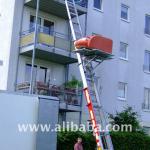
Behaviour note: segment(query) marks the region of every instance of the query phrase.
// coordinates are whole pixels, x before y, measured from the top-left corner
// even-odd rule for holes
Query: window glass
[[[146,34],[150,34],[150,16],[148,15],[146,15],[145,20],[145,32]]]
[[[121,6],[121,18],[127,20],[128,20],[128,15],[129,7],[123,4]]]
[[[127,84],[122,82],[119,82],[118,87],[118,97],[121,98],[125,99],[126,97],[126,91],[127,87],[126,89]]]
[[[94,7],[101,10],[102,8],[102,0],[94,0]]]
[[[30,82],[31,76],[31,66],[32,68],[31,64],[26,64],[25,73],[25,81]],[[36,81],[37,70],[37,66],[34,66],[33,80],[34,81]]]
[[[45,83],[46,83],[47,72],[47,68],[41,67],[40,66],[39,73],[39,81]]]
[[[44,33],[52,35],[54,31],[54,22],[49,21],[44,19]]]
[[[128,45],[126,43],[120,42],[120,58],[124,58],[127,59],[127,47]]]
[[[35,23],[36,17],[31,15],[30,18],[30,30],[33,31],[34,31],[35,25]],[[41,25],[41,19],[42,18],[38,17],[38,25]]]
[[[0,66],[4,65],[3,64],[3,61],[1,59],[0,61]]]
[[[145,50],[147,51],[145,51],[144,64],[144,70],[150,72],[150,51]]]
[[[143,126],[143,128],[144,132],[148,135],[150,135],[150,127]]]
[[[149,88],[145,88],[144,91],[144,106],[143,104],[144,108],[145,109],[150,109],[150,89]]]

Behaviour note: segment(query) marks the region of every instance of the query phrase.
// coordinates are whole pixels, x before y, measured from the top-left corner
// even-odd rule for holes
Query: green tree
[[[116,124],[120,126],[120,130],[121,128],[121,126],[124,125],[131,125],[132,127],[132,132],[140,132],[144,133],[140,125],[139,118],[139,117],[138,113],[134,111],[132,107],[128,107],[126,108],[121,112],[116,112],[116,114],[115,115],[111,114],[110,115],[110,119],[112,120],[111,122],[113,125]]]

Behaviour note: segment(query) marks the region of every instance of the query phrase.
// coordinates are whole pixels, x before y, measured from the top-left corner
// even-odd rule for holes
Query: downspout
[[[39,4],[40,0],[37,0],[36,9],[36,16],[35,25],[34,38],[34,42],[32,56],[32,62],[31,73],[30,86],[29,90],[29,94],[33,94],[34,83],[33,83],[34,69],[35,58],[36,50],[37,41],[38,37],[37,39],[38,33],[38,20],[39,8]]]

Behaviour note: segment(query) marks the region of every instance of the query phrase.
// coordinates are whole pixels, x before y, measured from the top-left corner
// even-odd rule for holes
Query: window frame
[[[47,82],[47,78],[48,68],[46,67],[44,67],[40,65],[38,68],[38,78],[39,82],[43,82],[41,81],[40,80],[40,69],[43,69],[45,71],[44,74],[44,82],[42,83],[46,83]]]
[[[143,71],[147,73],[150,73],[150,51],[149,50],[145,50],[144,55],[144,60]],[[146,52],[149,53],[149,62],[148,67],[149,69],[147,71],[146,66],[148,65],[145,64],[146,58]]]
[[[45,32],[43,31],[44,29],[45,26],[44,25],[44,20],[48,21],[54,24],[53,26],[53,30],[52,34],[53,32],[52,36],[54,34],[55,30],[56,21],[55,20],[44,17],[38,16],[38,18],[40,21],[39,27],[40,25],[43,29],[41,29],[39,30]],[[34,20],[36,16],[34,15],[36,14],[30,13],[29,22],[29,30],[33,29],[31,27],[31,20],[30,22],[31,17],[34,17]],[[34,27],[33,26],[33,28],[34,28]]]
[[[122,3],[121,6],[121,12],[120,16],[121,20],[128,22],[129,22],[130,18],[129,19],[130,13],[129,8],[131,8],[127,5]],[[122,7],[127,8],[127,19],[123,18],[122,17]]]
[[[149,110],[150,111],[150,88],[148,88],[146,87],[144,88],[144,103],[143,104],[144,104],[144,108],[143,108],[144,110]],[[148,94],[148,101],[147,102],[148,102],[148,104],[146,104],[146,94],[145,94],[147,89]],[[148,107],[147,106],[148,106]],[[147,108],[146,107],[147,107]]]
[[[3,60],[0,60],[0,66],[3,66]]]
[[[146,22],[146,17],[149,17],[150,20],[150,14],[145,14],[145,26],[144,33],[149,36],[150,36],[150,28],[148,29],[149,33],[147,33]]]
[[[30,82],[31,78],[30,74],[31,75],[32,68],[32,64],[28,63],[26,63],[25,66],[25,73],[24,80],[25,82]],[[29,81],[27,81],[27,76],[26,78],[27,72],[26,73],[27,69],[26,71],[27,67],[26,69],[27,66],[30,66],[30,70],[29,77],[30,75],[29,79],[30,77]],[[37,75],[38,67],[35,63],[34,68],[35,70],[36,68],[35,72],[35,76],[34,83],[37,79]]]
[[[120,42],[119,53],[119,58],[122,60],[126,60],[127,62],[128,58],[128,47],[129,45],[128,44],[124,42]],[[121,48],[121,44],[127,45],[126,46],[126,58],[121,56],[120,57]]]
[[[119,100],[126,101],[127,99],[127,84],[128,83],[119,81],[118,83],[118,94],[119,93],[119,84],[122,83],[125,85],[125,92],[124,90],[125,97],[120,97],[119,94],[117,95],[117,97]]]
[[[94,10],[96,10],[102,12],[103,10],[103,0],[100,0],[100,8],[95,7],[95,0],[93,0],[93,6]]]

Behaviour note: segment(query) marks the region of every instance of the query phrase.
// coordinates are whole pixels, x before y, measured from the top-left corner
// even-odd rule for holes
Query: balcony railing
[[[68,105],[81,106],[82,94],[82,89],[66,88],[63,86],[59,86],[46,84],[41,82],[36,82],[34,87],[34,91],[33,93],[38,95],[42,95],[58,97],[61,103],[66,103]],[[17,91],[24,93],[28,93],[29,91],[30,83],[28,82],[23,82],[25,83],[21,83],[17,85]]]
[[[147,104],[143,103],[142,105],[142,109],[150,110],[150,104]]]
[[[88,2],[88,0],[75,0],[75,3],[80,6],[83,7],[87,8]],[[69,0],[71,1],[73,0]]]
[[[71,51],[74,49],[73,43],[72,41],[72,37],[68,35],[63,34],[58,32],[56,32],[47,27],[39,26],[38,27],[38,31],[37,36],[38,34],[37,44],[40,44],[48,47],[52,47],[64,50]],[[21,48],[32,45],[34,42],[34,34],[35,28],[32,26],[29,30],[25,31],[24,30],[21,34],[20,46]]]

